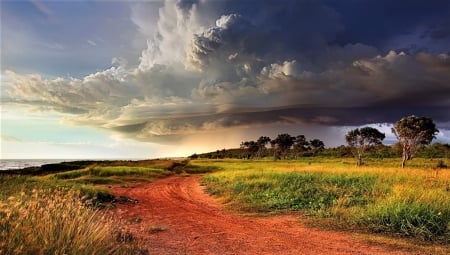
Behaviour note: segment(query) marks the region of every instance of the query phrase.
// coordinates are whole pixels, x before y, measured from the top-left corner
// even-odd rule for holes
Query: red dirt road
[[[150,254],[276,254],[325,254],[329,255],[338,254],[412,254],[401,251],[369,244],[348,234],[338,232],[319,230],[302,226],[295,215],[266,217],[250,217],[234,214],[224,210],[219,202],[205,193],[199,183],[199,176],[191,177],[172,177],[147,184],[141,184],[130,188],[116,187],[112,189],[116,196],[126,196],[139,200],[138,204],[119,204],[113,213],[124,221],[141,218],[143,220],[131,225],[134,234],[143,237]]]

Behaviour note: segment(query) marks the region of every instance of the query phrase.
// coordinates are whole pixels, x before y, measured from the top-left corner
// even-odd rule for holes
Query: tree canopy
[[[266,149],[266,145],[272,140],[269,137],[265,136],[261,136],[257,141],[258,150],[256,154],[257,158],[261,158],[262,155]]]
[[[415,155],[418,148],[422,145],[429,145],[439,131],[436,126],[432,119],[427,117],[419,117],[412,115],[411,116],[405,117],[396,122],[392,130],[402,147],[402,167],[404,167],[407,160],[411,160]]]
[[[380,132],[378,129],[370,127],[365,127],[361,128],[357,128],[349,131],[345,138],[347,143],[353,150],[354,155],[358,158],[357,163],[358,166],[362,165],[362,157],[366,149],[373,146],[377,145],[382,144],[382,140],[385,138],[385,134]]]
[[[295,139],[296,138],[286,133],[282,133],[284,134],[279,134],[275,139],[271,141],[271,144],[274,150],[274,157],[275,159],[282,158],[280,157],[286,158],[288,152],[291,147],[294,143]]]

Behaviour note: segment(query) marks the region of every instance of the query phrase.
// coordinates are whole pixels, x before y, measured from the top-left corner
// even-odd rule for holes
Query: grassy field
[[[223,170],[205,176],[201,181],[209,193],[223,198],[230,208],[247,213],[284,213],[294,211],[300,211],[307,215],[333,220],[335,226],[349,226],[363,230],[415,238],[426,241],[450,244],[450,171],[439,169],[434,167],[440,160],[414,159],[408,168],[402,169],[398,167],[398,161],[393,160],[375,161],[367,161],[364,167],[356,167],[352,159],[325,159],[315,158],[295,161],[245,161],[233,160],[211,161],[194,161],[200,165],[211,165]]]
[[[356,167],[353,159],[335,159],[314,157],[294,161],[250,160],[205,160],[183,161],[161,160],[131,162],[127,161],[95,162],[83,162],[77,170],[77,163],[48,166],[42,169],[33,169],[22,174],[15,172],[0,175],[0,254],[142,254],[140,241],[135,238],[118,222],[112,220],[102,208],[114,206],[114,197],[109,190],[110,185],[130,186],[142,182],[148,182],[174,175],[206,174],[201,180],[208,192],[223,199],[228,207],[241,212],[263,214],[299,212],[326,225],[331,222],[334,227],[351,228],[367,231],[419,239],[426,243],[450,244],[450,170],[436,168],[440,159],[414,159],[405,170],[399,167],[399,160],[366,160],[364,167]],[[444,161],[448,166],[450,161]]]
[[[186,161],[160,160],[131,162],[127,161],[95,162],[80,162],[80,169],[75,169],[78,163],[45,166],[41,169],[32,169],[21,174],[17,171],[10,172],[4,171],[0,175],[0,254],[147,254],[141,247],[140,241],[131,234],[123,225],[127,225],[110,218],[103,208],[113,206],[115,199],[108,189],[109,185],[120,185],[124,186],[142,182],[149,182],[176,174],[188,175],[194,173],[201,173],[210,171],[211,167],[202,167],[191,165]]]

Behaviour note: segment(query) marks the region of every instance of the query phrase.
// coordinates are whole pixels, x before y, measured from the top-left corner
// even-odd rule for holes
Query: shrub
[[[436,166],[436,168],[437,168],[440,169],[438,168],[444,169],[442,168],[447,168],[447,166],[444,162],[443,160],[439,160]]]

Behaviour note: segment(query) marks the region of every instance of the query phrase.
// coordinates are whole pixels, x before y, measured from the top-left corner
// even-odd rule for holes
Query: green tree
[[[444,144],[444,146],[445,158],[449,158],[450,144]]]
[[[286,158],[289,151],[293,144],[294,144],[295,138],[290,135],[286,133],[282,134],[279,134],[276,139],[272,140],[271,143],[272,146],[274,151],[274,159],[276,160],[282,158]]]
[[[266,145],[272,140],[269,137],[265,136],[261,136],[256,142],[258,147],[258,151],[256,152],[256,156],[257,158],[261,158],[266,149]]]
[[[436,135],[439,131],[436,126],[432,119],[427,117],[418,117],[411,115],[412,116],[405,117],[396,122],[392,130],[402,147],[402,168],[404,168],[407,160],[411,160],[414,156],[419,146],[430,144],[432,140],[436,137]]]
[[[316,155],[321,152],[324,151],[325,147],[325,146],[324,142],[318,139],[313,139],[312,141],[311,139],[309,143],[310,145],[314,155]]]
[[[361,128],[357,128],[349,131],[346,136],[346,141],[348,145],[352,148],[353,153],[357,159],[357,164],[358,166],[362,165],[362,157],[364,153],[368,148],[381,144],[383,139],[385,138],[385,134],[381,132],[375,128],[369,127],[365,127]]]
[[[304,152],[310,149],[309,144],[304,135],[299,135],[295,137],[293,148],[295,156],[296,157],[298,157],[301,152]]]
[[[243,151],[245,153],[244,157],[248,159],[249,159],[255,156],[259,148],[257,142],[253,141],[246,141],[241,143],[240,147]]]

